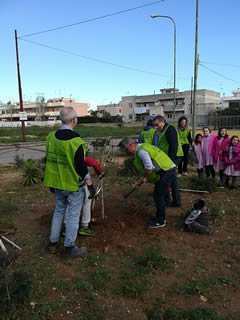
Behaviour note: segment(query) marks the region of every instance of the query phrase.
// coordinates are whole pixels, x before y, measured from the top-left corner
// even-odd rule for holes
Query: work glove
[[[89,195],[88,199],[94,199],[95,194],[96,192],[95,188],[93,184],[89,185],[87,185],[89,193]]]
[[[104,176],[104,172],[102,172],[102,173],[98,175],[98,178],[101,180]]]

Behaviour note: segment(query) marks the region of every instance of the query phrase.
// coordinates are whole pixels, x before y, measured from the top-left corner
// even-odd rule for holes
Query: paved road
[[[21,157],[25,160],[30,158],[35,160],[43,158],[45,155],[45,148],[46,150],[45,142],[38,142],[30,143],[26,143],[4,144],[0,144],[0,164],[10,164],[15,162],[15,158],[17,155]],[[88,151],[91,152],[93,151],[93,146],[92,148],[91,141],[96,141],[96,138],[89,138],[84,140],[88,145]],[[122,139],[123,138],[112,138],[110,144],[114,146],[117,146],[118,144]],[[109,149],[109,146],[107,146],[106,149]],[[113,149],[116,151],[116,148]]]

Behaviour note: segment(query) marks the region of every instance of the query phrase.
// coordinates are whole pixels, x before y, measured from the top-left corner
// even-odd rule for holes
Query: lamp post
[[[176,25],[174,19],[172,17],[163,15],[151,15],[151,18],[166,18],[172,21],[174,28],[174,94],[173,98],[174,100],[173,115],[173,119],[175,120],[176,102]]]

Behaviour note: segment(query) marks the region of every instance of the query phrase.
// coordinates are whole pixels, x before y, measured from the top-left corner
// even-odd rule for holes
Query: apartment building
[[[106,111],[113,115],[121,115],[124,122],[142,121],[147,117],[152,116],[152,117],[159,114],[164,116],[168,119],[172,119],[174,110],[174,88],[169,88],[167,89],[161,89],[160,94],[156,94],[139,96],[123,96],[121,101],[119,103],[112,105],[107,105],[97,106],[99,115],[104,113]],[[208,115],[208,113],[215,110],[220,107],[220,93],[211,90],[201,89],[196,91],[196,111],[197,115]],[[176,88],[175,92],[176,106],[175,113],[177,118],[182,115],[186,115],[190,116],[192,113],[192,91],[180,91]]]
[[[61,98],[48,99],[46,103],[43,98],[41,101],[35,102],[23,102],[23,106],[24,110],[27,114],[28,121],[44,121],[59,120],[59,112],[62,107],[66,107],[70,106],[74,108],[76,112],[78,117],[88,116],[88,110],[90,106],[88,103],[81,103],[77,102],[73,99]],[[0,106],[0,121],[18,121],[19,119],[20,106],[18,102],[16,105],[9,103],[6,105]]]

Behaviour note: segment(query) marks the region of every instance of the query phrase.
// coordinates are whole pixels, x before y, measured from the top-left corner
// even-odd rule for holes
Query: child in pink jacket
[[[196,157],[196,165],[198,176],[198,177],[202,177],[203,171],[203,167],[202,150],[202,136],[201,134],[197,134],[192,144],[194,153]]]
[[[214,140],[213,142],[212,149],[213,158],[214,166],[217,170],[219,170],[220,181],[221,181],[226,165],[224,161],[223,151],[226,146],[229,145],[230,139],[230,138],[227,133],[227,129],[223,127],[219,129],[218,134]]]
[[[224,161],[226,165],[226,169],[224,170],[224,174],[220,184],[223,187],[225,183],[227,178],[228,177],[232,176],[232,184],[229,188],[234,189],[236,188],[235,184],[238,176],[240,176],[240,144],[238,136],[233,136],[230,141],[229,145],[227,145],[224,149],[223,155],[224,157]]]
[[[213,180],[214,178],[215,180],[215,172],[213,164],[214,163],[213,158],[213,149],[212,151],[213,145],[213,141],[215,140],[216,136],[216,134],[211,132],[210,128],[204,126],[203,131],[202,151],[203,163],[204,168],[205,166],[206,176],[207,178],[210,177],[210,173]]]

